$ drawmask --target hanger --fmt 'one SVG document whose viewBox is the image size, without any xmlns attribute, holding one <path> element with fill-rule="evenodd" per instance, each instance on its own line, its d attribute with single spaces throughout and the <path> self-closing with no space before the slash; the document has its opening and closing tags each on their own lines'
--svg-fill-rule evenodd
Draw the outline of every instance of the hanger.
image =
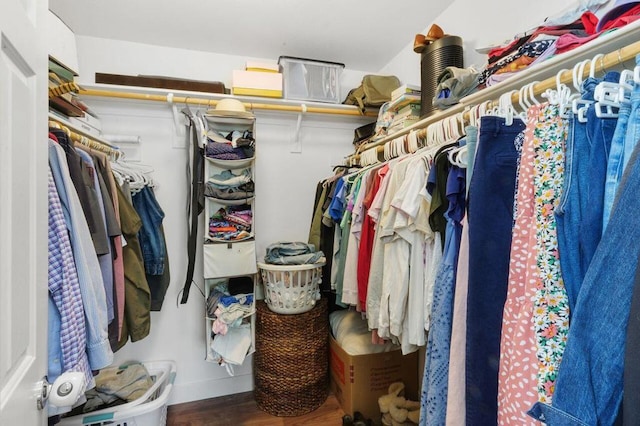
<svg viewBox="0 0 640 426">
<path fill-rule="evenodd" d="M 577 118 L 580 123 L 586 123 L 587 121 L 586 115 L 589 105 L 593 104 L 593 101 L 582 99 L 579 95 L 572 99 L 572 111 L 574 115 L 577 115 Z M 573 84 L 577 91 L 581 93 L 583 81 L 584 70 L 587 64 L 588 64 L 592 61 L 588 59 L 576 64 L 573 69 Z"/>
<path fill-rule="evenodd" d="M 420 148 L 418 140 L 418 135 L 416 131 L 412 130 L 411 130 L 406 137 L 409 152 L 414 153 Z"/>
<path fill-rule="evenodd" d="M 570 87 L 565 84 L 561 82 L 562 74 L 565 72 L 569 71 L 569 69 L 561 69 L 556 75 L 556 87 L 558 99 L 558 112 L 560 117 L 567 119 L 569 118 L 569 112 L 571 111 L 572 93 Z"/>
<path fill-rule="evenodd" d="M 621 87 L 623 78 L 627 80 L 630 78 L 630 74 L 621 73 L 621 78 L 618 83 L 603 81 L 596 86 L 594 93 L 595 104 L 594 104 L 596 116 L 600 118 L 614 118 L 618 117 L 618 110 L 623 104 L 627 104 L 631 101 L 625 98 L 625 89 Z M 598 54 L 592 59 L 590 71 L 590 77 L 595 75 L 595 62 L 599 59 L 605 56 L 602 54 Z M 605 71 L 603 66 L 603 71 Z"/>
<path fill-rule="evenodd" d="M 505 124 L 510 127 L 513 123 L 515 111 L 511 102 L 511 97 L 513 93 L 518 92 L 514 90 L 502 94 L 499 98 L 499 102 L 498 113 L 497 115 L 505 119 Z"/>
<path fill-rule="evenodd" d="M 527 116 L 527 112 L 531 105 L 527 96 L 527 89 L 526 84 L 519 89 L 518 94 L 519 95 L 518 100 L 519 105 L 521 109 L 521 113 L 519 115 L 522 120 L 526 122 Z"/>
<path fill-rule="evenodd" d="M 383 153 L 384 159 L 385 161 L 389 161 L 391 158 L 390 147 L 390 143 L 386 143 L 384 144 Z"/>
<path fill-rule="evenodd" d="M 362 166 L 361 165 L 353 164 L 351 165 L 339 165 L 333 166 L 333 172 L 335 172 L 339 169 L 343 169 L 347 170 L 351 168 L 362 168 Z"/>
<path fill-rule="evenodd" d="M 111 162 L 111 169 L 120 173 L 130 184 L 130 188 L 132 192 L 137 192 L 145 186 L 154 187 L 155 183 L 152 177 L 153 167 L 148 165 L 138 163 L 126 162 L 125 162 L 120 159 Z"/>
</svg>

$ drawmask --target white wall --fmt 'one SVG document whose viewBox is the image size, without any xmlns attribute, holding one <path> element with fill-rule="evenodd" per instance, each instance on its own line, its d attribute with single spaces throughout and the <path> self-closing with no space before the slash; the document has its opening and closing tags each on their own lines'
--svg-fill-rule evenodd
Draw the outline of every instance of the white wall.
<svg viewBox="0 0 640 426">
<path fill-rule="evenodd" d="M 466 0 L 456 0 L 432 22 L 439 25 L 446 34 L 457 35 L 463 39 L 464 47 L 464 63 L 465 67 L 476 65 L 479 70 L 486 64 L 486 55 L 477 53 L 474 48 L 497 44 L 513 39 L 514 35 L 528 30 L 541 24 L 547 16 L 551 16 L 577 1 L 575 0 L 541 0 L 537 1 L 523 0 L 504 1 L 500 0 L 486 0 L 482 1 Z M 420 84 L 420 55 L 413 52 L 413 43 L 411 42 L 388 64 L 379 71 L 384 74 L 392 74 L 398 76 L 403 83 Z M 422 31 L 426 34 L 431 23 Z"/>
<path fill-rule="evenodd" d="M 177 361 L 178 375 L 170 404 L 248 391 L 252 389 L 251 359 L 247 359 L 242 367 L 236 369 L 236 376 L 231 378 L 222 367 L 205 361 L 204 299 L 196 287 L 192 287 L 187 305 L 176 305 L 186 272 L 186 153 L 184 137 L 175 128 L 171 110 L 166 104 L 150 102 L 87 98 L 87 102 L 101 117 L 104 133 L 135 135 L 142 137 L 138 152 L 141 162 L 152 165 L 157 186 L 156 195 L 166 214 L 164 223 L 170 260 L 171 282 L 162 311 L 152 313 L 151 334 L 142 341 L 128 344 L 116 354 L 116 363 L 131 359 L 144 360 L 171 359 Z M 289 152 L 295 133 L 297 115 L 289 113 L 259 112 L 257 116 L 256 203 L 255 227 L 258 256 L 262 256 L 267 245 L 278 240 L 307 240 L 316 182 L 331 173 L 331 166 L 341 163 L 344 156 L 353 152 L 351 144 L 354 128 L 371 120 L 354 117 L 332 117 L 308 114 L 303 117 L 300 135 L 302 153 Z M 78 37 L 81 81 L 93 81 L 93 72 L 98 71 L 131 74 L 146 74 L 180 76 L 189 78 L 217 80 L 229 70 L 243 66 L 245 58 L 163 48 L 116 41 Z M 195 275 L 196 286 L 203 288 L 201 253 L 198 253 Z"/>
</svg>

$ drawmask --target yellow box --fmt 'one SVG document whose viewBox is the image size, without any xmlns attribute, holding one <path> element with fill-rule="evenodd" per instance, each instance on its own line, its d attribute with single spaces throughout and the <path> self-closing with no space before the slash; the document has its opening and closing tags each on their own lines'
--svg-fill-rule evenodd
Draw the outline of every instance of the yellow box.
<svg viewBox="0 0 640 426">
<path fill-rule="evenodd" d="M 232 85 L 233 95 L 243 95 L 282 98 L 282 89 L 283 81 L 281 73 L 235 70 L 233 72 Z"/>
</svg>

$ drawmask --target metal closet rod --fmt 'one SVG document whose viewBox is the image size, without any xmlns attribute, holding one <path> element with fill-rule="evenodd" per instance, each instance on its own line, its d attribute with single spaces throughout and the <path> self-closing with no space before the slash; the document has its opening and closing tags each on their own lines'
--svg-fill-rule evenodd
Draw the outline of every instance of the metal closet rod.
<svg viewBox="0 0 640 426">
<path fill-rule="evenodd" d="M 359 160 L 360 154 L 365 151 L 376 148 L 378 152 L 382 152 L 384 144 L 407 134 L 411 131 L 419 130 L 423 136 L 427 128 L 431 125 L 455 114 L 462 112 L 466 123 L 469 119 L 469 113 L 468 109 L 473 106 L 488 103 L 488 107 L 498 106 L 498 100 L 494 99 L 474 99 L 473 103 L 465 103 L 464 97 L 460 103 L 436 115 L 424 118 L 411 126 L 377 141 L 360 148 L 356 153 L 352 154 L 345 159 L 348 164 Z M 640 52 L 640 40 L 606 54 L 596 61 L 595 66 L 595 72 L 603 73 L 608 70 L 621 65 L 628 61 L 633 60 Z M 556 76 L 553 76 L 534 84 L 533 91 L 534 95 L 540 95 L 549 89 L 554 89 L 558 86 Z M 563 71 L 560 75 L 560 82 L 565 84 L 572 83 L 573 79 L 572 69 Z M 516 106 L 520 99 L 518 92 L 514 92 L 511 96 L 511 101 Z M 591 62 L 584 67 L 582 78 L 584 78 L 590 74 Z"/>
<path fill-rule="evenodd" d="M 79 91 L 79 95 L 102 97 L 164 102 L 172 102 L 175 104 L 186 104 L 202 106 L 214 106 L 221 100 L 183 96 L 136 93 L 94 89 L 83 89 Z M 355 116 L 377 117 L 378 111 L 367 111 L 363 114 L 355 107 L 347 109 L 343 108 L 338 108 L 296 105 L 283 105 L 255 102 L 242 102 L 247 110 L 262 110 L 303 113 L 314 113 L 340 115 Z"/>
</svg>

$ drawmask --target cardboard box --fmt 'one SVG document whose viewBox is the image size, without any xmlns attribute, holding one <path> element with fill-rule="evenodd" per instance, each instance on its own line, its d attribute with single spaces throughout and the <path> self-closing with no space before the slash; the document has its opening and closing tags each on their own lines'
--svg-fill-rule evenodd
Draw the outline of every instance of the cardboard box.
<svg viewBox="0 0 640 426">
<path fill-rule="evenodd" d="M 403 356 L 400 349 L 390 352 L 353 356 L 346 353 L 338 344 L 333 337 L 330 337 L 330 361 L 331 389 L 345 413 L 353 415 L 355 411 L 361 412 L 366 418 L 370 418 L 379 425 L 381 417 L 378 402 L 379 397 L 388 393 L 388 388 L 391 383 L 401 380 L 405 385 L 405 397 L 415 401 L 419 401 L 419 382 L 423 372 L 419 368 L 419 354 L 425 352 L 421 351 Z"/>
<path fill-rule="evenodd" d="M 283 75 L 278 73 L 253 71 L 233 70 L 232 86 L 234 95 L 244 95 L 282 98 Z"/>
</svg>

